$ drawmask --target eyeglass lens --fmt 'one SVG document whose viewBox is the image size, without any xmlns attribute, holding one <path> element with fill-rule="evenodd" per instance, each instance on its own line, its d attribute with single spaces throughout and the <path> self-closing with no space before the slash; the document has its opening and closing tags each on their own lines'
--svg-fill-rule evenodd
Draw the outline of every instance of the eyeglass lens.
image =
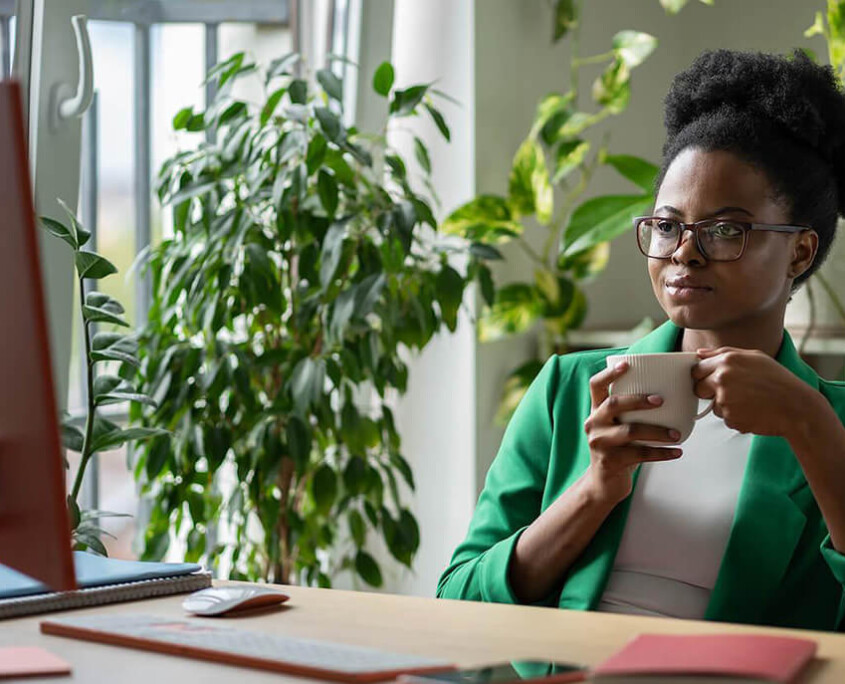
<svg viewBox="0 0 845 684">
<path fill-rule="evenodd" d="M 746 229 L 742 225 L 728 221 L 716 221 L 698 226 L 698 245 L 706 258 L 714 260 L 733 260 L 739 258 L 742 253 Z M 648 257 L 659 258 L 670 257 L 679 246 L 679 237 L 682 229 L 680 223 L 671 219 L 649 218 L 640 222 L 638 228 L 638 238 L 641 249 Z"/>
</svg>

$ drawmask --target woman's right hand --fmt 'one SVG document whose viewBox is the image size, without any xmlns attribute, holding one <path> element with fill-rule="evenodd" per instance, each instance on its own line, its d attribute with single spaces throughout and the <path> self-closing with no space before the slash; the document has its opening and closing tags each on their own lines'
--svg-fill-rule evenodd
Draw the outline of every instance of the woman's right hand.
<svg viewBox="0 0 845 684">
<path fill-rule="evenodd" d="M 682 455 L 682 450 L 675 448 L 632 445 L 631 441 L 677 442 L 680 434 L 665 427 L 636 423 L 620 423 L 619 415 L 633 410 L 654 409 L 663 403 L 662 397 L 655 395 L 609 395 L 609 388 L 611 383 L 622 376 L 629 368 L 628 362 L 622 362 L 600 372 L 590 378 L 591 412 L 584 425 L 591 454 L 591 463 L 585 476 L 592 494 L 599 500 L 613 506 L 631 494 L 633 487 L 633 475 L 637 465 L 643 462 L 675 460 Z"/>
</svg>

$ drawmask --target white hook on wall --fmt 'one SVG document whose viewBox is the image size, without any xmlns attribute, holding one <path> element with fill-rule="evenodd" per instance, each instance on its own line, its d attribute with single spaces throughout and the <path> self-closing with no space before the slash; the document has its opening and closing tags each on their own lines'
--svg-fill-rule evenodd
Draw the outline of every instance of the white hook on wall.
<svg viewBox="0 0 845 684">
<path fill-rule="evenodd" d="M 93 63 L 90 42 L 87 27 L 87 17 L 83 15 L 75 15 L 70 19 L 75 33 L 78 54 L 79 78 L 75 93 L 72 86 L 66 83 L 58 84 L 54 89 L 52 115 L 53 128 L 57 129 L 64 120 L 81 117 L 90 106 L 93 98 Z"/>
</svg>

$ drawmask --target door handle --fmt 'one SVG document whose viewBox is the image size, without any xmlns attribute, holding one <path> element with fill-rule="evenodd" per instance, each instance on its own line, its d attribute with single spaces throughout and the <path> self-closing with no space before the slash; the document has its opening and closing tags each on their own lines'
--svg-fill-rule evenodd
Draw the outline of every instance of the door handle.
<svg viewBox="0 0 845 684">
<path fill-rule="evenodd" d="M 93 98 L 94 85 L 93 80 L 93 62 L 90 41 L 87 29 L 87 17 L 83 15 L 75 15 L 70 19 L 75 33 L 78 56 L 79 72 L 79 78 L 75 93 L 72 86 L 66 83 L 61 83 L 54 87 L 51 120 L 54 130 L 58 129 L 63 122 L 73 118 L 81 117 L 90 106 Z"/>
</svg>

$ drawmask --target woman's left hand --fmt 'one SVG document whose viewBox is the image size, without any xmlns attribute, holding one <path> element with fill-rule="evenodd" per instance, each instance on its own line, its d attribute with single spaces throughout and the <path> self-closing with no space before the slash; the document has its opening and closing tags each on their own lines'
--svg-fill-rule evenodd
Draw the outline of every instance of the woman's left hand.
<svg viewBox="0 0 845 684">
<path fill-rule="evenodd" d="M 722 347 L 715 349 L 698 349 L 699 361 L 693 369 L 696 396 L 703 399 L 714 399 L 713 412 L 723 419 L 727 426 L 739 432 L 790 438 L 789 430 L 803 424 L 805 412 L 813 411 L 818 393 L 764 352 L 728 347 Z"/>
</svg>

